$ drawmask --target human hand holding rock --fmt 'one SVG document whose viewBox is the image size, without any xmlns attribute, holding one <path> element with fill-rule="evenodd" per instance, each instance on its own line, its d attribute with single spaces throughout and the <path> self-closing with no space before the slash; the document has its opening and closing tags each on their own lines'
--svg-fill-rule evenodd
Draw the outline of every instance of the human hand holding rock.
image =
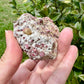
<svg viewBox="0 0 84 84">
<path fill-rule="evenodd" d="M 50 83 L 55 84 L 65 84 L 66 81 L 69 75 L 75 61 L 77 56 L 77 51 L 78 51 L 76 46 L 72 45 L 71 44 L 71 43 L 73 36 L 72 30 L 69 28 L 65 28 L 60 34 L 58 44 L 58 55 L 56 59 L 54 60 L 46 61 L 42 60 L 37 63 L 33 60 L 29 59 L 25 61 L 25 62 L 21 64 L 22 56 L 22 51 L 19 46 L 16 39 L 13 36 L 13 35 L 12 31 L 7 31 L 6 34 L 6 39 L 7 47 L 5 52 L 1 58 L 0 61 L 0 84 L 52 84 Z"/>
</svg>

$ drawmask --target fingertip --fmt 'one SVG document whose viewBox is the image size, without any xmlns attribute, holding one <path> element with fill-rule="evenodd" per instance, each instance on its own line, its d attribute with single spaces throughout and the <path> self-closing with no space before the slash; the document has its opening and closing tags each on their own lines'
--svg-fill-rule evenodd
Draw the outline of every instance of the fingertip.
<svg viewBox="0 0 84 84">
<path fill-rule="evenodd" d="M 65 30 L 73 32 L 72 28 L 68 27 L 65 27 L 64 30 Z"/>
<path fill-rule="evenodd" d="M 8 37 L 8 36 L 13 34 L 14 33 L 10 30 L 5 30 L 5 36 Z"/>
<path fill-rule="evenodd" d="M 68 64 L 71 64 L 73 65 L 77 57 L 78 48 L 74 45 L 71 45 L 68 51 L 63 60 L 64 61 Z M 71 60 L 71 63 L 70 62 Z"/>
<path fill-rule="evenodd" d="M 8 42 L 11 37 L 13 33 L 11 30 L 5 30 L 5 31 L 6 43 L 8 46 Z"/>
<path fill-rule="evenodd" d="M 74 51 L 78 52 L 78 48 L 74 45 L 69 46 L 71 47 L 75 50 Z"/>
<path fill-rule="evenodd" d="M 75 45 L 71 45 L 70 47 L 73 52 L 74 52 L 76 57 L 74 58 L 77 58 L 78 54 L 78 49 Z"/>
<path fill-rule="evenodd" d="M 69 33 L 70 32 L 73 36 L 73 29 L 69 27 L 65 27 L 62 32 L 68 32 Z"/>
<path fill-rule="evenodd" d="M 73 30 L 71 28 L 68 27 L 64 28 L 61 32 L 60 37 L 64 37 L 66 40 L 67 37 L 72 39 L 73 37 Z"/>
<path fill-rule="evenodd" d="M 69 43 L 72 41 L 73 35 L 72 29 L 68 28 L 65 28 L 65 30 L 64 28 L 60 34 L 59 40 L 63 41 L 62 42 L 67 44 L 68 43 Z M 69 41 L 70 41 L 70 42 L 69 42 Z"/>
<path fill-rule="evenodd" d="M 17 41 L 14 36 L 12 31 L 10 30 L 5 30 L 6 41 L 7 47 L 7 48 L 11 49 L 11 50 L 16 48 L 17 49 L 21 50 L 21 49 Z"/>
</svg>

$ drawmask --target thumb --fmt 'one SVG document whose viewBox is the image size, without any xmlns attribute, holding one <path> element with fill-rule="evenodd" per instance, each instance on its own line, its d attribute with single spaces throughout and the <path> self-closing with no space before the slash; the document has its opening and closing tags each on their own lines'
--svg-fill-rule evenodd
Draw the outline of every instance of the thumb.
<svg viewBox="0 0 84 84">
<path fill-rule="evenodd" d="M 19 66 L 20 62 L 21 64 L 22 56 L 22 51 L 18 44 L 16 39 L 14 38 L 13 33 L 12 31 L 7 31 L 5 32 L 6 34 L 6 42 L 7 46 L 5 52 L 1 58 L 0 61 L 0 84 L 4 84 L 7 83 L 16 71 Z"/>
</svg>

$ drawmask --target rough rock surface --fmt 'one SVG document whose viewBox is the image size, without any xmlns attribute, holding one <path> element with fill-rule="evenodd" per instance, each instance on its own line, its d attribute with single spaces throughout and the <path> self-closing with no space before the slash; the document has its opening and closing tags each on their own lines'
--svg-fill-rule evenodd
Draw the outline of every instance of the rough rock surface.
<svg viewBox="0 0 84 84">
<path fill-rule="evenodd" d="M 23 51 L 26 52 L 29 57 L 30 58 L 34 60 L 39 59 L 55 59 L 57 55 L 57 45 L 59 34 L 59 30 L 57 26 L 55 25 L 51 19 L 47 17 L 39 18 L 35 17 L 28 13 L 26 13 L 22 15 L 21 16 L 14 24 L 14 35 L 16 38 Z"/>
</svg>

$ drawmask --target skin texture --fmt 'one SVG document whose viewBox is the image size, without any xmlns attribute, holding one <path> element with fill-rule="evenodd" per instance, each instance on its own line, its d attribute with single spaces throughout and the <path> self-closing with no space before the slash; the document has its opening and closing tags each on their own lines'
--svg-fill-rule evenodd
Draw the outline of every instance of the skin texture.
<svg viewBox="0 0 84 84">
<path fill-rule="evenodd" d="M 66 81 L 70 73 L 76 59 L 78 50 L 76 46 L 72 45 L 71 46 L 72 37 L 73 39 L 73 34 L 72 29 L 68 28 L 65 28 L 60 34 L 60 35 L 58 43 L 58 55 L 56 59 L 55 60 L 45 61 L 40 61 L 36 62 L 30 59 L 26 60 L 25 62 L 21 64 L 22 56 L 22 51 L 18 44 L 16 40 L 13 36 L 13 32 L 11 31 L 6 31 L 6 39 L 7 47 L 3 55 L 0 60 L 0 84 L 65 84 Z"/>
</svg>

